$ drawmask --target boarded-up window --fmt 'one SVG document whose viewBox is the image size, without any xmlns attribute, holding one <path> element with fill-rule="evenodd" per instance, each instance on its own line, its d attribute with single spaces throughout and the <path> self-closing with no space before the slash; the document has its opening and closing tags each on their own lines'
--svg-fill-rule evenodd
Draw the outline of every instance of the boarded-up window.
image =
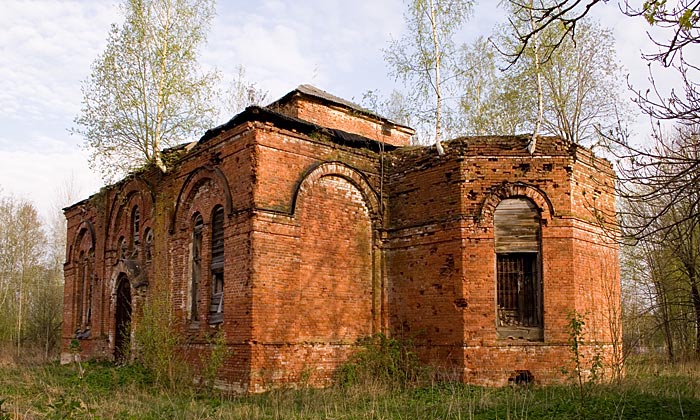
<svg viewBox="0 0 700 420">
<path fill-rule="evenodd" d="M 87 268 L 85 253 L 81 251 L 78 258 L 78 273 L 76 285 L 76 291 L 75 295 L 76 301 L 76 312 L 77 316 L 76 321 L 79 330 L 83 327 L 85 299 L 85 279 L 88 275 L 87 271 L 88 267 Z"/>
<path fill-rule="evenodd" d="M 198 293 L 201 277 L 202 248 L 203 230 L 203 220 L 201 215 L 197 214 L 194 219 L 193 226 L 193 230 L 191 248 L 191 266 L 190 301 L 190 321 L 199 321 L 198 304 Z"/>
<path fill-rule="evenodd" d="M 539 211 L 533 202 L 524 198 L 504 199 L 497 207 L 494 214 L 495 249 L 497 254 L 496 274 L 497 292 L 497 311 L 499 336 L 517 338 L 542 339 L 543 314 L 542 307 L 542 288 L 540 264 L 540 239 L 541 235 Z"/>
<path fill-rule="evenodd" d="M 77 330 L 83 330 L 89 326 L 91 322 L 91 308 L 92 286 L 91 282 L 92 276 L 90 259 L 84 251 L 81 251 L 77 261 L 78 265 L 78 277 L 76 287 L 76 298 Z"/>
<path fill-rule="evenodd" d="M 224 208 L 218 205 L 214 210 L 212 216 L 212 230 L 211 253 L 211 276 L 212 280 L 209 316 L 210 323 L 219 323 L 223 321 L 223 307 L 224 261 Z"/>
</svg>

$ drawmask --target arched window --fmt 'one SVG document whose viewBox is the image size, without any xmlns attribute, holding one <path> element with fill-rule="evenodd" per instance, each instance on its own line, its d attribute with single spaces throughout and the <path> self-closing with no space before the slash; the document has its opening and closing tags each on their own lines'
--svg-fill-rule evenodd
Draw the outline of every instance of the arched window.
<svg viewBox="0 0 700 420">
<path fill-rule="evenodd" d="M 190 321 L 199 321 L 198 300 L 198 295 L 201 279 L 202 250 L 203 232 L 203 220 L 200 214 L 196 214 L 193 221 L 193 227 L 191 247 L 191 267 L 190 292 L 190 309 L 189 317 Z"/>
<path fill-rule="evenodd" d="M 152 258 L 153 235 L 153 231 L 149 228 L 145 229 L 144 239 L 145 237 L 144 244 L 144 250 L 145 258 L 146 262 L 151 262 Z"/>
<path fill-rule="evenodd" d="M 540 246 L 541 240 L 540 215 L 536 205 L 527 198 L 509 198 L 500 202 L 494 213 L 494 233 L 496 257 L 497 323 L 499 338 L 522 338 L 532 340 L 543 340 L 543 320 Z"/>
<path fill-rule="evenodd" d="M 140 215 L 138 206 L 134 206 L 132 213 L 131 221 L 132 247 L 132 251 L 134 255 L 138 255 L 138 247 L 140 240 Z"/>
<path fill-rule="evenodd" d="M 224 273 L 224 210 L 222 206 L 216 206 L 212 213 L 211 254 L 211 292 L 209 318 L 210 323 L 219 323 L 223 321 L 223 306 L 224 302 L 223 297 Z"/>
</svg>

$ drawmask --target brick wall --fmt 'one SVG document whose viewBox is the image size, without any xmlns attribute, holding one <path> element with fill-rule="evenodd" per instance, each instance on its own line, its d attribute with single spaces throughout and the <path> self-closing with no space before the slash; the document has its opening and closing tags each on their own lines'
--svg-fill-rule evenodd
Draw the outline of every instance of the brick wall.
<svg viewBox="0 0 700 420">
<path fill-rule="evenodd" d="M 166 175 L 152 169 L 132 176 L 67 209 L 68 239 L 63 335 L 64 361 L 70 359 L 69 344 L 85 326 L 78 323 L 84 268 L 77 255 L 88 255 L 92 286 L 90 335 L 79 339 L 84 357 L 111 358 L 115 353 L 116 279 L 127 276 L 132 296 L 133 326 L 138 328 L 140 311 L 157 289 L 168 290 L 177 332 L 183 336 L 182 354 L 197 374 L 210 349 L 209 340 L 218 330 L 223 333 L 230 353 L 220 373 L 220 384 L 239 391 L 259 391 L 284 384 L 328 385 L 335 370 L 355 349 L 356 339 L 380 332 L 413 341 L 422 360 L 435 366 L 445 377 L 481 384 L 503 385 L 518 371 L 529 370 L 537 382 L 564 381 L 559 369 L 570 362 L 567 325 L 572 309 L 588 316 L 585 352 L 601 351 L 605 360 L 613 360 L 613 342 L 620 337 L 610 325 L 619 320 L 619 277 L 616 245 L 604 236 L 614 224 L 613 176 L 609 164 L 582 148 L 556 138 L 540 138 L 534 157 L 526 152 L 527 136 L 462 138 L 447 142 L 444 157 L 425 147 L 375 147 L 370 143 L 349 143 L 332 131 L 319 131 L 319 124 L 397 145 L 406 144 L 408 131 L 389 131 L 374 137 L 383 122 L 301 95 L 278 105 L 277 111 L 318 124 L 311 126 L 261 108 L 238 115 L 236 122 L 173 152 L 181 156 Z M 541 339 L 508 336 L 497 329 L 496 278 L 493 215 L 501 200 L 516 197 L 529 200 L 538 208 L 541 235 L 538 264 L 542 285 L 543 326 Z M 224 209 L 224 286 L 223 323 L 210 317 L 212 212 L 218 205 Z M 192 292 L 193 219 L 196 213 L 203 217 L 201 277 L 196 294 Z M 140 208 L 139 243 L 133 250 L 133 207 Z M 146 230 L 154 232 L 150 258 L 146 258 Z M 127 257 L 121 258 L 120 238 L 128 244 Z M 192 319 L 192 298 L 196 295 L 197 320 Z"/>
</svg>

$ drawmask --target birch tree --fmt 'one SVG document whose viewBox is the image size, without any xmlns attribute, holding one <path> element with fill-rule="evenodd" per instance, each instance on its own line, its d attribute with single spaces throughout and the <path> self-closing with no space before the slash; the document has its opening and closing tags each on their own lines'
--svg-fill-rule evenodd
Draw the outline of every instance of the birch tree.
<svg viewBox="0 0 700 420">
<path fill-rule="evenodd" d="M 440 156 L 444 153 L 441 141 L 445 131 L 450 131 L 451 127 L 449 108 L 445 104 L 460 72 L 451 60 L 455 50 L 454 35 L 466 21 L 472 12 L 473 0 L 411 0 L 408 4 L 408 9 L 404 16 L 407 26 L 407 34 L 400 39 L 392 42 L 384 52 L 384 56 L 391 69 L 391 74 L 406 85 L 411 93 L 414 111 L 419 123 L 432 126 L 435 145 Z"/>
<path fill-rule="evenodd" d="M 32 204 L 9 197 L 2 197 L 0 203 L 0 311 L 3 315 L 3 320 L 0 324 L 0 338 L 13 343 L 20 357 L 27 326 L 27 320 L 30 315 L 30 304 L 36 291 L 41 285 L 43 278 L 43 256 L 45 249 L 45 238 L 40 220 L 36 210 Z"/>
<path fill-rule="evenodd" d="M 122 25 L 112 24 L 106 49 L 93 63 L 92 72 L 82 87 L 83 95 L 82 110 L 75 120 L 76 127 L 72 131 L 85 137 L 85 146 L 91 153 L 91 165 L 102 172 L 104 179 L 109 180 L 149 164 L 155 165 L 163 172 L 167 171 L 167 166 L 162 157 L 161 150 L 182 142 L 212 126 L 215 115 L 215 87 L 219 77 L 216 72 L 203 72 L 197 61 L 198 49 L 206 39 L 207 30 L 214 15 L 214 0 L 125 0 L 120 6 L 125 19 Z"/>
<path fill-rule="evenodd" d="M 462 102 L 467 134 L 512 134 L 528 132 L 556 135 L 574 142 L 588 144 L 596 140 L 598 131 L 607 131 L 618 124 L 618 116 L 629 108 L 622 98 L 622 70 L 617 62 L 612 34 L 592 21 L 581 22 L 578 27 L 578 41 L 567 39 L 555 52 L 551 50 L 565 28 L 554 25 L 536 34 L 524 51 L 519 51 L 518 36 L 534 27 L 535 18 L 530 9 L 512 9 L 511 26 L 502 26 L 492 38 L 492 45 L 483 42 L 465 48 L 462 54 L 463 68 L 471 68 L 481 62 L 488 62 L 494 74 L 481 79 L 492 79 L 484 86 L 492 91 L 481 95 L 481 106 L 475 109 L 471 93 L 476 85 L 468 74 L 462 87 L 465 92 Z M 522 54 L 518 61 L 510 65 L 508 61 L 518 53 Z"/>
</svg>

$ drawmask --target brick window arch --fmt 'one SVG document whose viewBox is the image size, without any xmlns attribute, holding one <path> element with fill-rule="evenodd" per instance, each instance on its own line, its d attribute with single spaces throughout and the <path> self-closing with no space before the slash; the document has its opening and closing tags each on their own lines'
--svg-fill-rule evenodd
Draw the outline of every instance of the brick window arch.
<svg viewBox="0 0 700 420">
<path fill-rule="evenodd" d="M 503 199 L 496 207 L 494 213 L 494 237 L 496 257 L 497 321 L 498 335 L 502 338 L 518 338 L 532 340 L 543 340 L 543 318 L 541 260 L 540 254 L 541 246 L 541 220 L 537 205 L 525 196 Z"/>
<path fill-rule="evenodd" d="M 215 207 L 212 213 L 211 224 L 211 290 L 209 316 L 209 323 L 219 323 L 223 321 L 223 309 L 224 301 L 223 297 L 224 279 L 224 207 L 220 205 Z"/>
</svg>

